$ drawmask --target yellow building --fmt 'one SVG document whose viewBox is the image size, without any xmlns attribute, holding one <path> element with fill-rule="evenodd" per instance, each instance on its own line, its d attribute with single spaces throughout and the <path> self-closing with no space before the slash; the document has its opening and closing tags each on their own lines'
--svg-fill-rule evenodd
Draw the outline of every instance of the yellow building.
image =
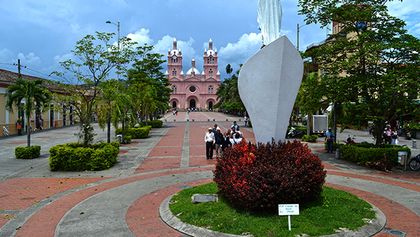
<svg viewBox="0 0 420 237">
<path fill-rule="evenodd" d="M 7 98 L 6 99 L 7 88 L 15 82 L 18 77 L 18 73 L 1 69 L 0 70 L 0 137 L 10 135 L 14 135 L 18 134 L 18 128 L 22 125 L 22 133 L 25 133 L 27 121 L 23 111 L 19 111 L 16 107 L 11 112 L 6 108 L 6 104 Z M 33 131 L 44 129 L 56 128 L 73 125 L 75 122 L 74 110 L 73 106 L 53 101 L 48 108 L 44 108 L 44 111 L 38 112 L 34 110 L 31 115 L 30 124 Z M 33 76 L 22 74 L 22 78 L 26 80 L 42 80 L 51 92 L 60 94 L 64 94 L 64 92 L 56 82 Z M 25 104 L 25 101 L 21 102 Z"/>
</svg>

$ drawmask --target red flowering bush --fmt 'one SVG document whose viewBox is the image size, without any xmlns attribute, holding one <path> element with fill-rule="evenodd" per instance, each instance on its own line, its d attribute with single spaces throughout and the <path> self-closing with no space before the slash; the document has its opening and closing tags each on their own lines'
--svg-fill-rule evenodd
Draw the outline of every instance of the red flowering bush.
<svg viewBox="0 0 420 237">
<path fill-rule="evenodd" d="M 219 194 L 227 200 L 233 206 L 250 211 L 257 212 L 276 212 L 278 204 L 287 203 L 296 203 L 303 204 L 317 199 L 320 195 L 326 174 L 319 158 L 313 154 L 307 146 L 295 140 L 294 142 L 263 144 L 256 145 L 248 144 L 244 142 L 226 150 L 221 158 L 218 159 L 214 173 L 214 181 L 218 184 Z"/>
</svg>

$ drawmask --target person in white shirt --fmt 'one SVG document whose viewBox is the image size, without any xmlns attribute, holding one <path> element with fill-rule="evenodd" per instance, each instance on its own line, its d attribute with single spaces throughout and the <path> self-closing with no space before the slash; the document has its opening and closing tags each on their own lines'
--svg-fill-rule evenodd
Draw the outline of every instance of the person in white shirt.
<svg viewBox="0 0 420 237">
<path fill-rule="evenodd" d="M 231 139 L 231 143 L 233 146 L 237 144 L 241 143 L 242 139 L 243 139 L 241 133 L 238 132 L 234 133 L 234 134 Z"/>
<path fill-rule="evenodd" d="M 206 159 L 212 159 L 213 157 L 213 145 L 215 141 L 215 137 L 213 131 L 214 130 L 210 127 L 205 135 L 204 140 L 206 144 Z"/>
</svg>

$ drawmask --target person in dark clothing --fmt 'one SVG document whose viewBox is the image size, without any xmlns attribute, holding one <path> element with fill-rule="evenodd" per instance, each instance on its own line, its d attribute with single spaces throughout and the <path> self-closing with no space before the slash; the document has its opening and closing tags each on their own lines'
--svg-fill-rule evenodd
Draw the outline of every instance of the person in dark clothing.
<svg viewBox="0 0 420 237">
<path fill-rule="evenodd" d="M 215 145 L 216 157 L 220 157 L 222 154 L 222 146 L 224 142 L 224 137 L 222 133 L 220 128 L 217 128 L 215 135 Z"/>
<path fill-rule="evenodd" d="M 227 147 L 231 147 L 232 145 L 230 141 L 231 132 L 229 129 L 225 134 L 223 141 L 222 148 L 222 153 Z"/>
</svg>

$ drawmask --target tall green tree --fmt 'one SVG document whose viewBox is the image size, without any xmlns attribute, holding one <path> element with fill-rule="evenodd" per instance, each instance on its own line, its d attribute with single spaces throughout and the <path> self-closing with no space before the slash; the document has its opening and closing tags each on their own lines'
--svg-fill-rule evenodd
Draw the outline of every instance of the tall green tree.
<svg viewBox="0 0 420 237">
<path fill-rule="evenodd" d="M 218 89 L 216 93 L 218 97 L 219 102 L 214 107 L 219 108 L 229 113 L 237 114 L 238 113 L 242 113 L 246 111 L 245 107 L 239 95 L 238 84 L 238 78 L 240 70 L 236 71 L 237 72 L 232 75 L 233 69 L 229 63 L 226 67 L 226 73 L 230 75 L 230 77 L 225 79 L 222 83 Z"/>
<path fill-rule="evenodd" d="M 120 87 L 121 82 L 117 80 L 113 79 L 112 80 L 108 80 L 100 84 L 100 89 L 99 98 L 97 109 L 99 126 L 103 129 L 106 124 L 107 132 L 107 142 L 110 143 L 111 139 L 111 127 L 113 110 L 117 107 L 118 94 L 122 92 L 117 89 Z"/>
<path fill-rule="evenodd" d="M 410 116 L 414 110 L 414 100 L 419 94 L 419 55 L 420 45 L 418 39 L 408 34 L 403 21 L 390 15 L 385 4 L 387 1 L 370 0 L 364 1 L 336 0 L 328 1 L 306 0 L 299 0 L 300 13 L 306 15 L 306 23 L 318 23 L 325 26 L 332 21 L 339 25 L 341 29 L 339 33 L 331 35 L 324 44 L 314 49 L 310 53 L 323 72 L 322 77 L 326 85 L 325 89 L 327 100 L 335 105 L 343 103 L 354 111 L 359 111 L 359 116 L 367 124 L 368 120 L 374 122 L 374 135 L 377 144 L 383 143 L 382 134 L 386 123 L 395 121 L 399 116 L 404 115 Z"/>
<path fill-rule="evenodd" d="M 310 134 L 312 121 L 312 115 L 321 109 L 326 107 L 327 105 L 324 99 L 324 94 L 325 90 L 323 82 L 316 73 L 308 73 L 302 81 L 296 100 L 296 105 L 300 110 L 300 112 L 308 116 L 307 125 L 307 134 Z"/>
<path fill-rule="evenodd" d="M 108 79 L 110 72 L 118 66 L 120 72 L 122 66 L 131 60 L 133 55 L 132 45 L 134 44 L 129 38 L 121 38 L 118 45 L 114 44 L 112 40 L 115 34 L 111 33 L 96 32 L 96 35 L 87 35 L 77 42 L 75 47 L 72 51 L 74 57 L 60 63 L 64 72 L 54 72 L 61 77 L 68 76 L 77 80 L 77 85 L 72 85 L 67 87 L 70 95 L 68 99 L 74 105 L 76 114 L 79 118 L 80 122 L 80 137 L 84 145 L 90 145 L 93 141 L 93 129 L 91 125 L 92 119 L 95 115 L 97 106 L 97 98 L 100 92 L 100 84 Z M 69 81 L 74 83 L 74 81 L 70 80 Z"/>
<path fill-rule="evenodd" d="M 31 139 L 30 118 L 34 110 L 36 109 L 40 110 L 46 104 L 51 100 L 51 96 L 48 90 L 43 86 L 43 82 L 40 80 L 35 81 L 26 79 L 19 77 L 14 84 L 10 85 L 7 89 L 7 100 L 6 105 L 9 110 L 12 110 L 14 105 L 19 108 L 23 102 L 24 103 L 23 108 L 26 116 L 27 124 L 26 122 L 27 138 L 27 145 L 29 148 L 31 144 L 30 137 Z"/>
<path fill-rule="evenodd" d="M 169 107 L 168 103 L 171 89 L 169 87 L 169 82 L 167 76 L 162 72 L 163 68 L 162 64 L 166 61 L 162 59 L 163 55 L 153 52 L 153 46 L 144 45 L 137 47 L 136 54 L 132 68 L 128 70 L 128 80 L 127 82 L 133 97 L 134 108 L 134 112 L 141 120 L 150 119 L 160 112 L 166 111 Z"/>
</svg>

